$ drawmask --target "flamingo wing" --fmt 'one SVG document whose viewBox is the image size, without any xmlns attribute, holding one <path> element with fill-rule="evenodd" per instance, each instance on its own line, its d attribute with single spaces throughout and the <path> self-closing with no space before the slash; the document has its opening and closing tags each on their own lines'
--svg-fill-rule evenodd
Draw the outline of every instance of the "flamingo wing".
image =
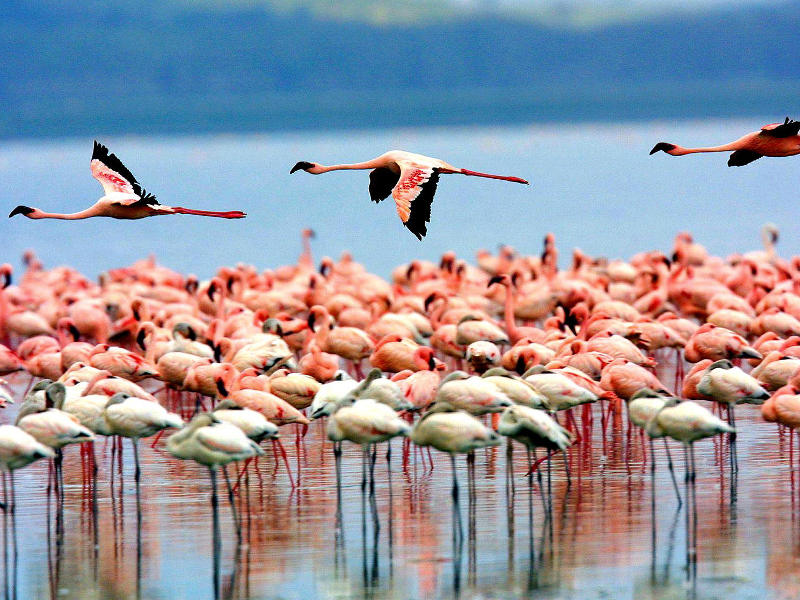
<svg viewBox="0 0 800 600">
<path fill-rule="evenodd" d="M 405 226 L 420 240 L 427 234 L 426 222 L 430 222 L 431 206 L 438 182 L 439 176 L 439 168 L 410 161 L 397 161 L 401 169 L 400 177 L 392 190 L 392 195 L 395 201 L 398 214 Z"/>
<path fill-rule="evenodd" d="M 778 123 L 766 125 L 761 129 L 760 135 L 779 138 L 795 136 L 800 132 L 800 121 L 791 120 L 787 116 L 783 124 Z"/>
<path fill-rule="evenodd" d="M 762 157 L 762 154 L 748 150 L 737 150 L 730 155 L 728 162 L 728 167 L 737 166 L 743 166 L 752 162 Z"/>
<path fill-rule="evenodd" d="M 103 188 L 106 195 L 114 194 L 115 202 L 120 204 L 129 205 L 141 201 L 147 204 L 158 204 L 154 195 L 149 193 L 144 190 L 133 175 L 115 154 L 109 152 L 107 147 L 95 141 L 92 158 L 90 164 L 93 177 L 99 181 Z"/>
<path fill-rule="evenodd" d="M 394 172 L 390 169 L 385 167 L 381 167 L 375 169 L 370 172 L 370 178 L 369 191 L 372 200 L 377 203 L 385 199 L 391 195 L 392 190 L 400 178 L 400 174 Z"/>
</svg>

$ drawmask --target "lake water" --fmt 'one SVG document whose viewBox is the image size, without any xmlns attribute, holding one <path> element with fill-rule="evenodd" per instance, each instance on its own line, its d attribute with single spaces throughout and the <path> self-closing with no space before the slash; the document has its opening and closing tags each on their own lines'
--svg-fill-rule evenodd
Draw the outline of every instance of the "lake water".
<svg viewBox="0 0 800 600">
<path fill-rule="evenodd" d="M 309 226 L 319 234 L 314 243 L 315 256 L 337 256 L 347 248 L 371 270 L 387 276 L 393 266 L 415 258 L 437 259 L 447 249 L 471 259 L 478 248 L 494 249 L 504 242 L 526 253 L 540 253 L 543 234 L 554 231 L 565 261 L 574 246 L 590 254 L 624 258 L 644 249 L 670 249 L 675 233 L 688 229 L 714 253 L 724 255 L 760 247 L 759 226 L 771 220 L 782 228 L 781 252 L 788 254 L 800 252 L 800 222 L 797 218 L 797 163 L 791 159 L 763 159 L 743 168 L 727 168 L 726 155 L 710 154 L 677 158 L 647 153 L 661 139 L 688 146 L 724 143 L 782 116 L 776 115 L 762 119 L 642 123 L 534 125 L 504 128 L 439 128 L 258 135 L 218 135 L 202 137 L 99 137 L 163 203 L 205 209 L 243 209 L 249 216 L 243 222 L 184 216 L 130 222 L 99 219 L 76 222 L 2 220 L 3 259 L 16 264 L 23 249 L 34 247 L 47 265 L 67 263 L 92 276 L 153 253 L 169 267 L 207 277 L 217 266 L 244 261 L 265 269 L 297 260 L 300 230 Z M 443 176 L 433 205 L 428 237 L 421 243 L 400 224 L 390 199 L 377 206 L 369 200 L 367 172 L 337 172 L 314 177 L 302 172 L 289 176 L 289 168 L 300 159 L 329 164 L 367 160 L 395 147 L 442 158 L 459 167 L 525 177 L 532 186 L 457 176 Z M 102 190 L 90 175 L 91 138 L 50 141 L 11 141 L 0 148 L 0 181 L 5 215 L 18 203 L 56 212 L 74 212 L 96 201 Z"/>
<path fill-rule="evenodd" d="M 238 549 L 228 503 L 221 496 L 222 548 L 219 558 L 220 598 L 243 599 L 313 598 L 414 598 L 697 599 L 789 599 L 800 594 L 800 520 L 796 455 L 791 465 L 788 435 L 779 435 L 774 425 L 762 421 L 756 407 L 744 406 L 738 411 L 739 483 L 731 487 L 726 441 L 720 437 L 697 443 L 698 560 L 696 577 L 687 578 L 684 510 L 678 510 L 660 443 L 656 448 L 655 530 L 649 469 L 636 436 L 627 455 L 622 418 L 610 424 L 604 446 L 595 405 L 593 434 L 570 451 L 572 486 L 567 486 L 561 459 L 553 461 L 553 520 L 546 519 L 537 484 L 529 492 L 524 452 L 516 446 L 514 462 L 515 493 L 507 488 L 505 447 L 477 452 L 475 502 L 469 502 L 464 457 L 458 458 L 464 541 L 453 540 L 450 459 L 434 451 L 432 471 L 423 457 L 413 453 L 404 467 L 399 441 L 393 443 L 391 487 L 384 462 L 385 445 L 379 450 L 376 471 L 376 510 L 380 530 L 375 536 L 370 503 L 361 495 L 361 450 L 349 444 L 344 449 L 341 530 L 337 535 L 336 489 L 332 450 L 320 423 L 313 423 L 298 453 L 291 425 L 282 429 L 291 468 L 303 467 L 300 485 L 293 491 L 283 466 L 278 466 L 270 450 L 236 494 L 243 521 L 243 545 Z M 212 598 L 214 589 L 209 477 L 205 468 L 170 458 L 162 440 L 154 448 L 142 441 L 141 518 L 137 518 L 130 446 L 125 442 L 121 489 L 119 473 L 112 488 L 110 481 L 110 446 L 98 441 L 98 533 L 95 547 L 89 491 L 84 488 L 78 447 L 65 451 L 65 501 L 62 517 L 46 497 L 47 464 L 41 461 L 17 473 L 19 552 L 17 573 L 10 569 L 9 585 L 20 598 Z M 682 451 L 671 444 L 682 482 Z M 13 420 L 15 407 L 2 412 L 2 422 Z"/>
<path fill-rule="evenodd" d="M 725 155 L 647 156 L 657 140 L 698 146 L 729 141 L 763 123 L 727 121 L 561 125 L 175 138 L 101 138 L 163 203 L 208 209 L 245 209 L 245 222 L 173 216 L 134 222 L 94 219 L 80 222 L 2 220 L 3 260 L 18 264 L 23 249 L 34 248 L 47 266 L 71 264 L 90 276 L 153 253 L 167 266 L 207 277 L 220 265 L 245 261 L 266 269 L 294 261 L 300 250 L 299 231 L 306 226 L 315 229 L 314 256 L 337 255 L 347 248 L 372 271 L 387 275 L 393 266 L 414 258 L 436 259 L 447 249 L 471 258 L 478 248 L 507 243 L 526 253 L 538 253 L 544 233 L 554 231 L 565 261 L 572 247 L 614 258 L 653 248 L 669 250 L 676 231 L 689 230 L 716 255 L 759 248 L 759 227 L 769 220 L 781 226 L 781 254 L 799 253 L 795 161 L 766 158 L 739 170 L 727 168 Z M 294 491 L 270 451 L 260 464 L 261 480 L 253 474 L 238 500 L 245 522 L 244 544 L 238 551 L 228 507 L 222 501 L 221 591 L 224 598 L 607 598 L 665 599 L 792 598 L 800 596 L 800 512 L 796 461 L 790 465 L 788 442 L 750 406 L 740 410 L 739 483 L 732 491 L 724 439 L 698 443 L 699 552 L 696 578 L 686 580 L 684 512 L 677 512 L 661 447 L 657 449 L 655 538 L 652 525 L 650 480 L 638 442 L 626 461 L 622 429 L 612 427 L 603 450 L 597 406 L 591 452 L 571 451 L 573 484 L 567 488 L 560 460 L 553 471 L 553 521 L 546 520 L 536 486 L 530 516 L 524 454 L 515 449 L 515 495 L 507 492 L 504 447 L 478 453 L 475 505 L 470 511 L 463 459 L 459 459 L 464 543 L 453 543 L 449 459 L 434 452 L 433 471 L 416 455 L 405 469 L 396 441 L 389 487 L 382 455 L 376 469 L 379 536 L 374 537 L 369 503 L 361 503 L 359 449 L 345 448 L 342 535 L 336 536 L 336 489 L 331 448 L 315 423 L 298 454 L 290 427 L 283 432 L 291 465 L 302 465 L 302 483 Z M 47 511 L 47 464 L 40 462 L 18 473 L 19 565 L 9 584 L 19 598 L 213 598 L 213 561 L 208 472 L 167 456 L 161 442 L 154 449 L 143 443 L 142 520 L 137 521 L 130 448 L 125 446 L 124 485 L 111 500 L 109 449 L 99 442 L 98 534 L 95 546 L 89 497 L 83 489 L 78 449 L 66 451 L 63 536 L 56 535 L 56 510 Z M 400 225 L 390 201 L 377 206 L 369 202 L 366 173 L 348 172 L 315 176 L 287 171 L 298 159 L 330 163 L 365 160 L 394 146 L 440 157 L 460 167 L 527 177 L 532 187 L 454 176 L 442 178 L 427 239 L 420 243 Z M 70 213 L 97 199 L 101 189 L 89 176 L 90 139 L 7 143 L 0 151 L 0 176 L 6 213 L 19 203 Z M 15 407 L 0 413 L 1 422 L 13 422 Z M 17 375 L 13 383 L 20 392 L 28 376 Z"/>
</svg>

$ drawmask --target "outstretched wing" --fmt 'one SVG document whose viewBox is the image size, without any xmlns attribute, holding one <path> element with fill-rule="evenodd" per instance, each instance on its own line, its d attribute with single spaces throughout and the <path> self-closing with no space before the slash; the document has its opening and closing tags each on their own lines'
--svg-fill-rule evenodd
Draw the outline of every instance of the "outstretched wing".
<svg viewBox="0 0 800 600">
<path fill-rule="evenodd" d="M 438 168 L 409 161 L 398 161 L 401 171 L 400 176 L 392 191 L 392 195 L 395 201 L 398 214 L 405 226 L 420 240 L 427 234 L 426 222 L 430 222 L 431 206 L 438 182 L 439 172 Z"/>
<path fill-rule="evenodd" d="M 779 138 L 795 136 L 800 132 L 800 121 L 791 120 L 787 116 L 783 124 L 778 123 L 766 125 L 761 129 L 760 135 Z"/>
<path fill-rule="evenodd" d="M 375 169 L 370 172 L 370 177 L 369 192 L 372 200 L 377 203 L 387 198 L 392 192 L 392 190 L 400 178 L 400 174 L 393 172 L 390 168 L 381 167 Z"/>
<path fill-rule="evenodd" d="M 109 152 L 108 148 L 95 140 L 92 158 L 90 164 L 93 177 L 99 181 L 103 188 L 106 195 L 115 194 L 119 195 L 123 194 L 130 195 L 129 199 L 119 196 L 118 202 L 125 205 L 141 201 L 147 204 L 158 204 L 154 195 L 150 194 L 143 189 L 133 175 L 115 154 Z"/>
<path fill-rule="evenodd" d="M 728 162 L 728 167 L 737 166 L 742 166 L 750 163 L 762 157 L 762 154 L 748 150 L 737 150 L 730 155 Z"/>
</svg>

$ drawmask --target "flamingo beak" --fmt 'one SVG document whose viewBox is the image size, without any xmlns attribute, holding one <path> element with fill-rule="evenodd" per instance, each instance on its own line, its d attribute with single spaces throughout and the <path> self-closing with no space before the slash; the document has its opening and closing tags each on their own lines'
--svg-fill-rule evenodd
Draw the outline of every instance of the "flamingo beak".
<svg viewBox="0 0 800 600">
<path fill-rule="evenodd" d="M 9 217 L 10 218 L 18 214 L 27 215 L 33 212 L 35 209 L 23 205 L 19 205 L 10 212 Z"/>
<path fill-rule="evenodd" d="M 12 284 L 12 277 L 11 273 L 7 272 L 5 272 L 4 274 L 3 272 L 4 280 L 2 285 L 2 289 L 4 289 L 8 287 Z"/>
<path fill-rule="evenodd" d="M 488 283 L 487 287 L 490 287 L 495 284 L 501 283 L 503 280 L 502 276 L 496 275 L 492 277 L 491 277 Z"/>
<path fill-rule="evenodd" d="M 675 148 L 674 144 L 663 142 L 659 142 L 652 148 L 649 154 L 652 155 L 659 151 L 663 151 L 667 153 Z"/>
<path fill-rule="evenodd" d="M 314 166 L 314 164 L 306 161 L 297 162 L 291 169 L 290 171 L 290 175 L 299 170 L 303 170 L 306 171 Z"/>
</svg>

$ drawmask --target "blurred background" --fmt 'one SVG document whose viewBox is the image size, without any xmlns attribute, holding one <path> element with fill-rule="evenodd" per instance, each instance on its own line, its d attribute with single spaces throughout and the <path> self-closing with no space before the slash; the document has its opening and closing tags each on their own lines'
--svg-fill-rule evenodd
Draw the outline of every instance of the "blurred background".
<svg viewBox="0 0 800 600">
<path fill-rule="evenodd" d="M 714 253 L 727 253 L 759 246 L 759 225 L 774 220 L 784 232 L 780 247 L 785 253 L 798 251 L 795 220 L 796 159 L 764 159 L 741 169 L 727 169 L 723 154 L 675 158 L 647 153 L 661 139 L 685 145 L 719 144 L 787 116 L 794 116 L 800 83 L 800 3 L 765 0 L 528 0 L 324 1 L 312 0 L 169 0 L 60 2 L 6 0 L 0 8 L 0 182 L 5 211 L 20 203 L 63 212 L 77 211 L 100 196 L 88 168 L 92 138 L 107 144 L 162 203 L 212 209 L 244 209 L 250 214 L 244 223 L 176 217 L 129 223 L 94 220 L 80 223 L 3 221 L 4 260 L 16 260 L 23 248 L 34 247 L 46 263 L 69 262 L 91 275 L 154 251 L 168 265 L 206 275 L 221 263 L 243 260 L 265 268 L 295 260 L 302 227 L 317 229 L 317 253 L 336 255 L 346 248 L 383 275 L 395 264 L 413 258 L 435 258 L 447 248 L 471 257 L 476 249 L 508 242 L 524 252 L 539 252 L 542 235 L 552 230 L 565 251 L 576 245 L 591 253 L 625 257 L 639 250 L 669 246 L 676 231 L 688 229 Z M 533 187 L 451 177 L 440 183 L 427 239 L 421 244 L 402 227 L 389 200 L 377 208 L 369 202 L 366 173 L 287 174 L 297 159 L 331 163 L 363 161 L 394 147 L 435 156 L 461 167 L 526 177 Z"/>
</svg>

